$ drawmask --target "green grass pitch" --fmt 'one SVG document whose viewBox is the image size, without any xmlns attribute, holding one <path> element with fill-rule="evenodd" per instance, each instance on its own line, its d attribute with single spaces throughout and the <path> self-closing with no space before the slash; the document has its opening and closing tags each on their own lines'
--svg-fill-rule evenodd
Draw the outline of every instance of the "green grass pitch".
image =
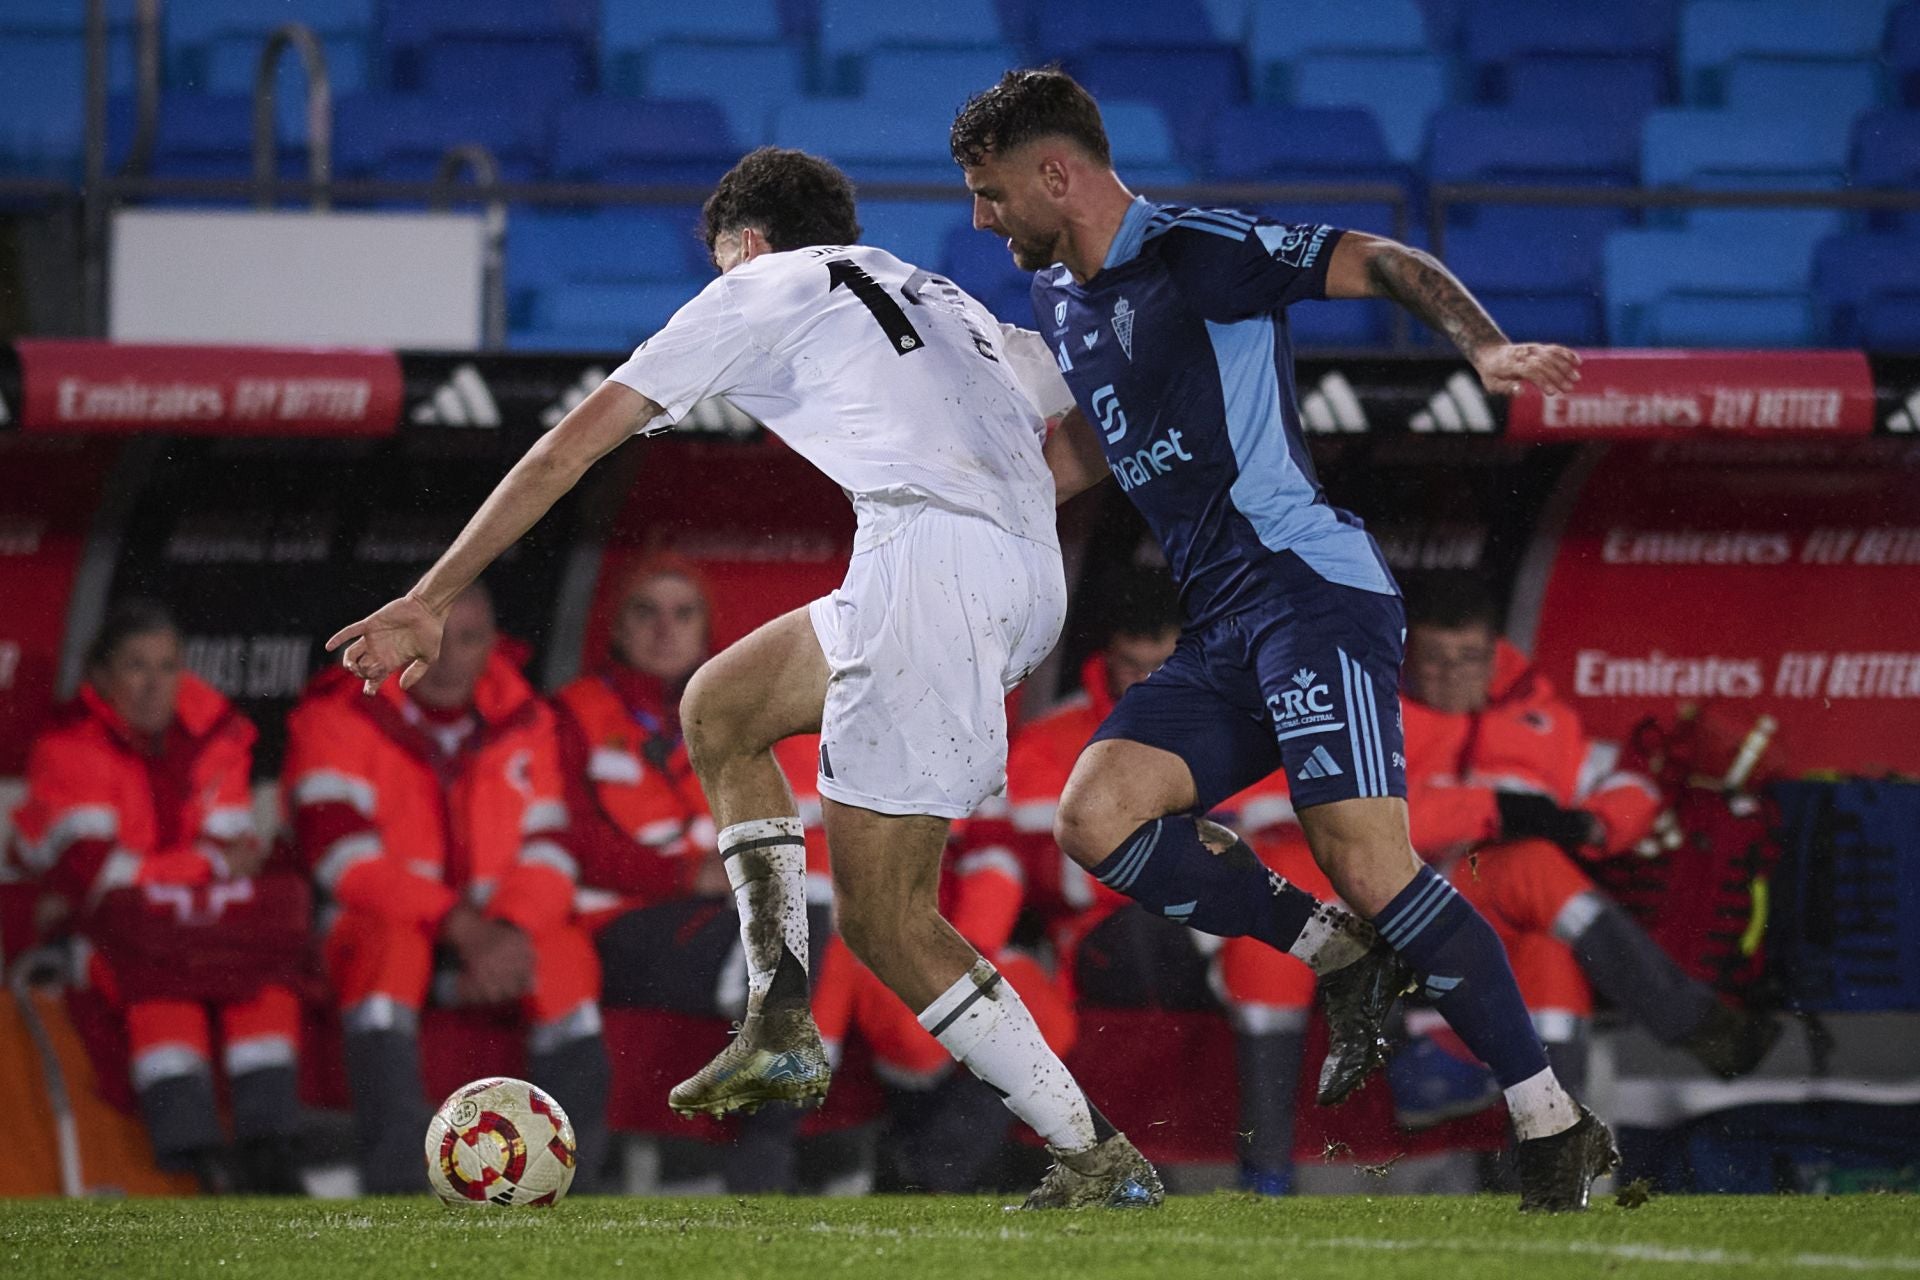
<svg viewBox="0 0 1920 1280">
<path fill-rule="evenodd" d="M 0 1277 L 198 1276 L 386 1280 L 391 1277 L 650 1277 L 823 1278 L 866 1274 L 912 1280 L 976 1277 L 1178 1280 L 1206 1276 L 1418 1278 L 1729 1277 L 1920 1276 L 1920 1197 L 1901 1195 L 1776 1198 L 1660 1198 L 1632 1211 L 1604 1201 L 1586 1215 L 1523 1219 L 1507 1197 L 1320 1198 L 1271 1201 L 1218 1195 L 1174 1198 L 1162 1210 L 1019 1215 L 992 1199 L 575 1199 L 552 1211 L 448 1210 L 428 1201 L 184 1201 L 0 1202 Z"/>
</svg>

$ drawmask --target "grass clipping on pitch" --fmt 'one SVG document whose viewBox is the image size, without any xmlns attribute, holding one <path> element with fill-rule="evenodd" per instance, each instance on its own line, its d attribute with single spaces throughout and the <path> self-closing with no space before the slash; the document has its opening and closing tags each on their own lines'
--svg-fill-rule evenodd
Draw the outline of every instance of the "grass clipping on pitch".
<svg viewBox="0 0 1920 1280">
<path fill-rule="evenodd" d="M 995 1199 L 575 1199 L 552 1211 L 452 1211 L 426 1200 L 0 1202 L 0 1277 L 241 1276 L 384 1280 L 389 1277 L 740 1277 L 744 1280 L 876 1275 L 912 1280 L 975 1277 L 1183 1280 L 1196 1276 L 1418 1278 L 1713 1276 L 1920 1276 L 1920 1196 L 1887 1194 L 1840 1197 L 1662 1197 L 1630 1212 L 1606 1198 L 1585 1215 L 1522 1218 L 1510 1197 L 1340 1197 L 1268 1201 L 1225 1194 L 1171 1199 L 1163 1210 L 1018 1215 Z"/>
</svg>

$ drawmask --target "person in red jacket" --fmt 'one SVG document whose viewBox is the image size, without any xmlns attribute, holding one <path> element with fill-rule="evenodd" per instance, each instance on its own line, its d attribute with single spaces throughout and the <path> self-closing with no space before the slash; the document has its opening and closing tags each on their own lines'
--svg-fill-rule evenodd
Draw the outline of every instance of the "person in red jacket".
<svg viewBox="0 0 1920 1280">
<path fill-rule="evenodd" d="M 680 719 L 681 698 L 690 676 L 709 655 L 710 596 L 698 567 L 680 555 L 659 553 L 645 557 L 626 573 L 610 629 L 607 660 L 555 694 L 562 767 L 580 872 L 575 904 L 593 934 L 602 964 L 606 1005 L 738 1018 L 744 1013 L 746 989 L 734 899 L 718 855 L 714 822 L 689 760 Z M 770 1107 L 741 1118 L 721 1170 L 727 1191 L 740 1194 L 792 1190 L 796 1184 L 794 1141 L 800 1116 L 793 1108 Z M 816 747 L 798 742 L 781 756 L 797 792 L 811 786 Z M 827 884 L 822 876 L 811 926 L 813 937 L 827 938 Z M 808 816 L 809 856 L 824 852 L 816 799 Z"/>
<path fill-rule="evenodd" d="M 407 693 L 390 681 L 368 698 L 360 680 L 336 668 L 321 673 L 291 715 L 283 786 L 298 848 L 327 904 L 324 956 L 345 1031 L 347 1072 L 358 1124 L 363 1185 L 371 1194 L 421 1191 L 419 1136 L 425 1121 L 417 1035 L 419 1011 L 429 997 L 467 1005 L 518 1004 L 528 1024 L 528 1073 L 563 1105 L 576 1126 L 580 1178 L 591 1180 L 604 1157 L 609 1068 L 601 1038 L 600 969 L 590 935 L 574 920 L 576 861 L 569 847 L 554 719 L 499 643 L 490 596 L 476 584 L 452 605 L 440 662 Z M 435 981 L 437 956 L 451 963 Z"/>
<path fill-rule="evenodd" d="M 1780 1032 L 1773 1018 L 1736 1012 L 1683 970 L 1581 869 L 1580 862 L 1627 855 L 1651 829 L 1662 800 L 1650 779 L 1616 768 L 1617 750 L 1587 738 L 1574 711 L 1517 649 L 1499 638 L 1500 610 L 1478 579 L 1444 576 L 1432 580 L 1411 601 L 1404 713 L 1412 843 L 1423 858 L 1446 871 L 1456 888 L 1489 919 L 1506 944 L 1520 986 L 1559 1077 L 1577 1092 L 1585 1078 L 1587 1025 L 1595 989 L 1663 1042 L 1684 1048 L 1710 1070 L 1728 1079 L 1752 1070 Z M 1473 1079 L 1457 1072 L 1465 1048 L 1421 1013 L 1408 1014 L 1413 1040 L 1390 1071 L 1403 1119 L 1433 1121 L 1472 1105 Z"/>
<path fill-rule="evenodd" d="M 193 1169 L 210 1189 L 298 1192 L 296 1068 L 300 1011 L 293 989 L 305 960 L 306 894 L 296 876 L 256 877 L 268 855 L 252 821 L 250 776 L 255 730 L 219 693 L 183 669 L 180 634 L 164 607 L 133 599 L 113 608 L 88 653 L 85 683 L 59 723 L 32 744 L 13 858 L 41 887 L 37 915 L 48 932 L 73 931 L 90 947 L 87 978 L 124 1016 L 134 1089 L 162 1168 Z M 240 1165 L 228 1159 L 211 1076 L 217 1022 Z"/>
</svg>

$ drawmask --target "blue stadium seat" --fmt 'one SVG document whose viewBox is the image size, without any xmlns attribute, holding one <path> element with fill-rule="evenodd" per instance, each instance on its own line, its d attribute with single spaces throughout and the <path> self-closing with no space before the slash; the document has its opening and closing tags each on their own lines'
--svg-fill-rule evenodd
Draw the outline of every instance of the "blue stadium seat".
<svg viewBox="0 0 1920 1280">
<path fill-rule="evenodd" d="M 1645 327 L 1638 341 L 1654 346 L 1756 349 L 1794 348 L 1812 345 L 1815 331 L 1811 301 L 1803 294 L 1764 296 L 1721 295 L 1709 294 L 1679 294 L 1657 299 L 1646 312 Z"/>
<path fill-rule="evenodd" d="M 197 83 L 212 92 L 252 91 L 250 76 L 243 89 L 233 88 L 230 76 L 218 85 L 213 82 L 212 65 L 216 57 L 230 61 L 251 48 L 254 59 L 270 33 L 284 25 L 299 23 L 326 39 L 330 64 L 351 57 L 358 63 L 358 79 L 336 81 L 336 92 L 354 92 L 366 84 L 367 43 L 375 20 L 375 0 L 301 0 L 296 4 L 267 3 L 262 0 L 189 0 L 163 5 L 164 54 L 170 85 Z M 356 54 L 335 53 L 340 47 L 355 47 Z"/>
<path fill-rule="evenodd" d="M 283 25 L 299 23 L 322 35 L 349 33 L 364 35 L 375 27 L 376 0 L 299 0 L 277 3 L 268 0 L 176 0 L 163 6 L 165 38 L 168 49 L 202 46 L 224 35 L 250 35 L 262 38 Z"/>
<path fill-rule="evenodd" d="M 1101 110 L 1116 167 L 1129 184 L 1149 187 L 1180 184 L 1192 181 L 1192 173 L 1181 164 L 1173 134 L 1165 115 L 1154 103 L 1134 100 L 1116 100 L 1102 103 Z"/>
<path fill-rule="evenodd" d="M 948 155 L 948 137 L 954 109 L 943 103 L 924 101 L 889 104 L 883 111 L 861 100 L 827 99 L 797 99 L 775 112 L 772 139 L 776 145 L 794 147 L 826 156 L 847 171 L 856 181 L 919 181 L 957 184 L 958 172 Z"/>
<path fill-rule="evenodd" d="M 1470 286 L 1509 293 L 1542 292 L 1598 292 L 1604 240 L 1565 220 L 1539 219 L 1530 224 L 1484 216 L 1473 224 L 1449 230 L 1442 248 L 1443 261 Z"/>
<path fill-rule="evenodd" d="M 253 109 L 251 95 L 214 95 L 168 92 L 161 97 L 151 170 L 155 176 L 203 178 L 245 178 L 252 173 Z M 286 176 L 303 175 L 294 147 L 280 146 L 281 173 Z M 131 104 L 122 98 L 115 113 L 131 117 Z"/>
<path fill-rule="evenodd" d="M 632 77 L 607 89 L 634 95 L 644 93 L 657 98 L 711 97 L 725 114 L 734 140 L 744 150 L 769 140 L 773 111 L 805 90 L 804 51 L 789 43 L 725 44 L 666 42 L 651 47 L 643 63 L 631 63 Z"/>
<path fill-rule="evenodd" d="M 1426 171 L 1434 182 L 1499 181 L 1527 183 L 1632 184 L 1638 167 L 1639 138 L 1631 120 L 1584 116 L 1556 117 L 1512 110 L 1452 106 L 1433 113 Z"/>
<path fill-rule="evenodd" d="M 1621 212 L 1609 209 L 1490 206 L 1478 209 L 1472 223 L 1449 230 L 1440 254 L 1448 266 L 1468 284 L 1506 330 L 1521 339 L 1588 345 L 1604 340 L 1600 293 L 1601 261 L 1605 234 L 1617 225 Z"/>
<path fill-rule="evenodd" d="M 1529 53 L 1598 54 L 1665 56 L 1672 46 L 1677 0 L 1610 0 L 1606 3 L 1553 4 L 1530 0 L 1476 0 L 1466 8 L 1463 36 L 1466 57 L 1475 64 L 1497 64 Z"/>
<path fill-rule="evenodd" d="M 1727 112 L 1656 110 L 1649 115 L 1644 126 L 1641 180 L 1650 185 L 1691 185 L 1728 179 L 1786 186 L 1831 186 L 1840 183 L 1847 167 L 1849 123 L 1820 117 L 1789 114 L 1770 118 L 1763 129 L 1753 119 Z"/>
<path fill-rule="evenodd" d="M 1909 107 L 1920 107 L 1920 0 L 1910 0 L 1890 14 L 1883 53 L 1895 83 L 1896 96 Z"/>
<path fill-rule="evenodd" d="M 543 107 L 535 109 L 506 97 L 470 96 L 446 100 L 417 94 L 370 93 L 344 97 L 335 104 L 334 168 L 340 176 L 412 181 L 432 179 L 442 156 L 454 145 L 472 142 L 486 146 L 500 164 L 504 178 L 517 181 L 544 176 L 547 165 L 547 134 L 551 111 Z"/>
<path fill-rule="evenodd" d="M 711 183 L 737 162 L 740 152 L 717 105 L 706 99 L 673 100 L 602 97 L 569 101 L 555 114 L 552 168 L 559 177 L 620 183 Z"/>
<path fill-rule="evenodd" d="M 860 54 L 884 45 L 912 45 L 932 47 L 964 47 L 997 46 L 1003 42 L 998 19 L 992 0 L 942 0 L 937 4 L 903 5 L 894 0 L 820 0 L 818 46 L 823 57 L 833 59 Z"/>
<path fill-rule="evenodd" d="M 1606 341 L 1602 300 L 1598 292 L 1533 290 L 1512 293 L 1493 288 L 1476 289 L 1477 295 L 1503 329 L 1519 341 L 1553 342 L 1574 346 L 1598 346 Z"/>
<path fill-rule="evenodd" d="M 185 64 L 192 74 L 172 82 L 177 88 L 190 86 L 214 94 L 252 94 L 259 60 L 265 45 L 264 37 L 253 35 L 222 35 L 196 50 Z M 361 92 L 371 87 L 369 48 L 364 39 L 342 35 L 322 41 L 330 90 L 336 96 Z M 276 87 L 280 100 L 301 99 L 305 91 L 305 77 L 298 54 L 290 51 L 281 56 Z"/>
<path fill-rule="evenodd" d="M 381 40 L 387 49 L 415 49 L 452 37 L 570 38 L 591 44 L 601 27 L 598 0 L 403 0 L 397 4 L 391 1 L 382 5 Z M 638 8 L 655 8 L 654 0 L 627 0 Z M 661 9 L 693 6 L 657 5 Z"/>
<path fill-rule="evenodd" d="M 1530 55 L 1509 61 L 1503 69 L 1504 101 L 1514 111 L 1550 116 L 1632 120 L 1635 131 L 1647 112 L 1668 101 L 1668 71 L 1663 60 L 1648 56 L 1580 55 Z"/>
<path fill-rule="evenodd" d="M 659 60 L 649 57 L 656 47 L 674 41 L 702 44 L 740 43 L 765 45 L 780 38 L 782 28 L 777 0 L 740 0 L 725 4 L 693 4 L 661 3 L 657 0 L 606 0 L 600 35 L 601 75 L 603 85 L 618 92 L 637 93 L 644 91 L 660 94 L 661 90 L 641 77 L 644 66 L 648 75 L 657 70 Z M 722 85 L 732 89 L 736 81 L 711 81 L 709 89 Z"/>
<path fill-rule="evenodd" d="M 969 98 L 998 82 L 1006 70 L 1024 65 L 1020 54 L 1008 45 L 971 49 L 892 47 L 876 49 L 866 57 L 862 98 L 873 103 L 905 102 L 921 99 L 949 104 L 956 112 Z"/>
<path fill-rule="evenodd" d="M 506 255 L 510 326 L 523 329 L 534 322 L 540 293 L 567 282 L 635 283 L 675 283 L 690 297 L 713 273 L 693 229 L 696 216 L 690 207 L 662 208 L 611 206 L 589 211 L 544 209 L 538 206 L 512 209 L 508 221 Z"/>
<path fill-rule="evenodd" d="M 941 270 L 946 244 L 953 233 L 970 228 L 970 207 L 963 191 L 956 189 L 956 198 L 945 201 L 862 200 L 857 211 L 862 228 L 861 242 L 887 250 L 900 259 L 931 271 Z M 1004 242 L 980 232 L 972 234 L 997 246 L 1005 253 Z"/>
<path fill-rule="evenodd" d="M 83 42 L 77 36 L 40 34 L 0 36 L 0 173 L 19 176 L 77 176 L 84 147 L 84 108 L 86 89 L 86 62 Z"/>
<path fill-rule="evenodd" d="M 1813 285 L 1816 298 L 1827 311 L 1828 327 L 1824 338 L 1836 345 L 1854 345 L 1867 343 L 1863 330 L 1873 306 L 1887 300 L 1900 307 L 1920 301 L 1920 236 L 1877 233 L 1860 233 L 1832 237 L 1819 244 L 1814 256 Z"/>
<path fill-rule="evenodd" d="M 1223 108 L 1248 101 L 1246 67 L 1238 46 L 1214 43 L 1208 44 L 1171 44 L 1151 49 L 1139 47 L 1091 50 L 1068 60 L 1065 67 L 1104 104 L 1121 98 L 1151 102 L 1158 106 L 1172 125 L 1179 154 L 1196 164 L 1207 152 L 1212 120 Z"/>
<path fill-rule="evenodd" d="M 1466 12 L 1472 0 L 1419 0 L 1432 50 L 1455 54 L 1460 51 L 1463 41 Z"/>
<path fill-rule="evenodd" d="M 1869 301 L 1863 310 L 1859 325 L 1859 340 L 1861 345 L 1874 350 L 1909 352 L 1920 350 L 1920 292 L 1896 296 L 1884 296 Z"/>
<path fill-rule="evenodd" d="M 1767 336 L 1786 345 L 1802 345 L 1811 338 L 1810 307 L 1807 296 L 1811 267 L 1807 254 L 1769 244 L 1691 230 L 1658 229 L 1616 232 L 1608 238 L 1604 251 L 1608 332 L 1613 343 L 1627 345 L 1685 341 L 1754 342 Z M 1702 318 L 1712 314 L 1712 306 L 1702 308 L 1701 300 L 1730 305 L 1722 336 L 1703 337 Z M 1656 306 L 1677 299 L 1694 299 L 1684 306 Z"/>
<path fill-rule="evenodd" d="M 1204 0 L 1161 0 L 1149 7 L 1140 7 L 1111 0 L 1046 0 L 1035 9 L 1031 42 L 1038 63 L 1061 58 L 1098 46 L 1159 46 L 1167 33 L 1198 33 L 1210 30 L 1210 20 Z"/>
<path fill-rule="evenodd" d="M 1853 130 L 1852 173 L 1855 182 L 1865 186 L 1920 188 L 1920 109 L 1885 109 L 1861 116 Z"/>
<path fill-rule="evenodd" d="M 642 52 L 649 46 L 670 39 L 705 41 L 770 41 L 784 34 L 779 0 L 732 0 L 725 4 L 663 3 L 659 0 L 603 0 L 600 27 L 603 55 L 610 60 L 617 55 Z"/>
<path fill-rule="evenodd" d="M 591 64 L 598 25 L 597 0 L 409 0 L 384 6 L 380 40 L 394 88 L 415 92 L 427 83 L 426 61 L 437 51 L 455 43 L 482 48 L 497 42 L 558 45 L 572 49 L 576 58 Z M 570 79 L 576 74 L 569 69 L 563 76 Z"/>
<path fill-rule="evenodd" d="M 1253 6 L 1246 53 L 1266 96 L 1283 97 L 1287 91 L 1289 66 L 1310 54 L 1367 52 L 1422 53 L 1429 49 L 1424 19 L 1414 0 L 1372 0 L 1358 5 L 1348 0 L 1293 0 L 1289 4 L 1261 3 Z"/>
<path fill-rule="evenodd" d="M 1713 101 L 1724 66 L 1745 54 L 1813 58 L 1873 58 L 1879 53 L 1886 16 L 1885 0 L 1691 0 L 1681 18 L 1678 49 L 1684 88 L 1689 98 Z"/>
<path fill-rule="evenodd" d="M 1254 0 L 1204 0 L 1213 38 L 1244 45 L 1250 35 L 1255 8 L 1259 7 Z"/>
<path fill-rule="evenodd" d="M 1782 114 L 1813 115 L 1849 127 L 1856 116 L 1877 105 L 1881 97 L 1881 74 L 1872 61 L 1808 61 L 1767 58 L 1740 58 L 1729 64 L 1725 71 L 1725 110 L 1750 117 L 1757 123 Z"/>
<path fill-rule="evenodd" d="M 1262 104 L 1225 110 L 1214 119 L 1208 169 L 1211 177 L 1228 180 L 1323 180 L 1334 178 L 1361 180 L 1397 180 L 1405 174 L 1389 152 L 1376 118 L 1364 107 L 1315 108 Z"/>
<path fill-rule="evenodd" d="M 0 34 L 79 35 L 85 33 L 87 0 L 10 0 L 0 11 Z M 111 25 L 131 24 L 135 0 L 109 0 L 109 18 Z"/>
<path fill-rule="evenodd" d="M 197 77 L 184 83 L 176 80 L 173 87 L 220 95 L 251 95 L 263 40 L 253 36 L 227 36 L 195 52 L 190 65 L 205 58 Z M 280 59 L 275 80 L 277 131 L 282 139 L 304 143 L 307 136 L 306 77 L 299 56 L 289 53 Z M 341 36 L 324 42 L 329 88 L 335 97 L 363 92 L 369 87 L 368 48 L 364 41 Z"/>
<path fill-rule="evenodd" d="M 1352 348 L 1378 346 L 1386 343 L 1391 338 L 1392 312 L 1385 302 L 1340 300 L 1308 302 L 1288 308 L 1287 315 L 1292 338 L 1297 347 L 1307 349 Z"/>
<path fill-rule="evenodd" d="M 702 286 L 694 283 L 676 281 L 648 283 L 599 283 L 561 282 L 540 294 L 534 309 L 534 329 L 551 334 L 564 334 L 606 349 L 630 348 L 659 330 Z"/>
<path fill-rule="evenodd" d="M 1431 55 L 1359 54 L 1311 55 L 1296 64 L 1293 82 L 1293 99 L 1303 106 L 1365 106 L 1375 113 L 1394 158 L 1410 164 L 1418 159 L 1425 140 L 1428 117 L 1448 99 L 1448 74 L 1444 60 Z"/>
<path fill-rule="evenodd" d="M 575 39 L 535 37 L 523 38 L 446 38 L 418 51 L 414 63 L 417 88 L 432 96 L 451 98 L 466 96 L 492 101 L 511 99 L 524 104 L 551 104 L 561 99 L 594 91 L 593 63 L 586 49 Z"/>
</svg>

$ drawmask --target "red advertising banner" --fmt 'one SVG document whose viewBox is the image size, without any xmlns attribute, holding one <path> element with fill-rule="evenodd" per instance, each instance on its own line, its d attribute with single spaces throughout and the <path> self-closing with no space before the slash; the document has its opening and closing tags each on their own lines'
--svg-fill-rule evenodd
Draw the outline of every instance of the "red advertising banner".
<svg viewBox="0 0 1920 1280">
<path fill-rule="evenodd" d="M 174 346 L 60 340 L 16 343 L 23 385 L 19 427 L 24 431 L 112 433 L 167 432 L 224 435 L 307 436 L 385 436 L 396 430 L 403 392 L 399 359 L 392 350 Z"/>
<path fill-rule="evenodd" d="M 94 512 L 118 446 L 110 442 L 75 439 L 50 441 L 0 437 L 0 472 L 8 481 L 0 487 L 0 632 L 0 777 L 22 773 L 30 741 L 53 708 L 69 604 Z"/>
<path fill-rule="evenodd" d="M 1545 396 L 1531 386 L 1510 400 L 1506 435 L 1519 440 L 1651 439 L 1690 435 L 1871 434 L 1876 416 L 1875 388 L 1866 357 L 1858 351 L 1730 351 L 1582 350 L 1581 382 L 1569 395 Z"/>
<path fill-rule="evenodd" d="M 1787 772 L 1920 773 L 1920 454 L 1875 450 L 1809 465 L 1786 459 L 1767 465 L 1732 465 L 1680 445 L 1612 449 L 1585 485 L 1554 558 L 1534 650 L 1541 667 L 1599 735 L 1620 738 L 1649 713 L 1669 718 L 1684 703 L 1714 703 L 1720 717 L 1748 725 L 1765 712 L 1779 722 L 1766 765 Z"/>
</svg>

